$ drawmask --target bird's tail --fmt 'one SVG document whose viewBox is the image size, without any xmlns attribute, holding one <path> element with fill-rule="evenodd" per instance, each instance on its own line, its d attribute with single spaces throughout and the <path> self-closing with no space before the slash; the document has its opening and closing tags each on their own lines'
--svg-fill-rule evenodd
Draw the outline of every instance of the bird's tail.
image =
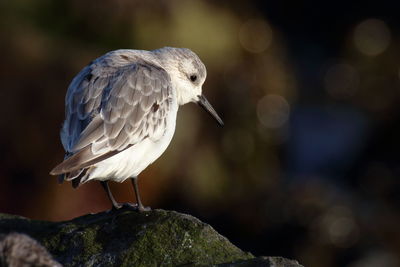
<svg viewBox="0 0 400 267">
<path fill-rule="evenodd" d="M 88 181 L 89 176 L 88 169 L 91 169 L 89 168 L 86 168 L 82 169 L 74 171 L 67 173 L 62 174 L 58 176 L 58 181 L 60 184 L 64 182 L 65 181 L 71 181 L 72 183 L 73 188 L 77 188 L 80 185 Z"/>
</svg>

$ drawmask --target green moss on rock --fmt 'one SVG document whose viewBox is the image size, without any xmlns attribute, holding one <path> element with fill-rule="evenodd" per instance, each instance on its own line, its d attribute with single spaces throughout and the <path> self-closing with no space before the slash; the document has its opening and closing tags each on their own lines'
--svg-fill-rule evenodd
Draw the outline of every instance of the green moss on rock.
<svg viewBox="0 0 400 267">
<path fill-rule="evenodd" d="M 18 232 L 25 233 L 36 239 L 47 248 L 54 258 L 65 266 L 215 266 L 221 264 L 231 264 L 225 266 L 234 266 L 234 262 L 241 263 L 254 259 L 253 255 L 242 251 L 231 243 L 224 237 L 220 235 L 210 226 L 189 215 L 181 214 L 173 211 L 155 210 L 144 213 L 139 213 L 134 211 L 123 210 L 116 212 L 105 212 L 84 216 L 65 222 L 46 222 L 30 220 L 22 217 L 0 214 L 0 233 Z"/>
<path fill-rule="evenodd" d="M 35 238 L 47 248 L 57 260 L 67 266 L 83 265 L 88 266 L 120 266 L 183 265 L 199 262 L 207 264 L 215 264 L 253 258 L 251 254 L 243 252 L 219 234 L 208 225 L 191 216 L 171 211 L 155 210 L 145 213 L 126 211 L 111 213 L 106 212 L 80 217 L 70 221 L 56 223 L 36 221 L 17 216 L 0 215 L 0 233 L 17 232 L 25 233 Z"/>
</svg>

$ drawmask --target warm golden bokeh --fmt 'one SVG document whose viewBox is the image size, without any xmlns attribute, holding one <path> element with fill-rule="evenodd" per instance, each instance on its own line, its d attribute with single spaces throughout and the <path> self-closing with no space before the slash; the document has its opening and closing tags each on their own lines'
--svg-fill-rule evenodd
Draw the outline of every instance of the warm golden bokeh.
<svg viewBox="0 0 400 267">
<path fill-rule="evenodd" d="M 64 96 L 70 81 L 90 61 L 111 50 L 125 48 L 150 50 L 165 46 L 187 47 L 196 52 L 205 63 L 208 72 L 203 91 L 225 122 L 225 127 L 221 128 L 196 104 L 180 107 L 174 140 L 163 156 L 141 174 L 139 180 L 143 201 L 154 208 L 173 209 L 192 214 L 211 224 L 240 247 L 257 255 L 278 255 L 296 259 L 306 266 L 400 266 L 400 184 L 399 176 L 400 126 L 399 111 L 400 87 L 399 18 L 396 9 L 377 3 L 379 7 L 338 1 L 329 5 L 305 2 L 167 0 L 157 1 L 120 0 L 90 1 L 15 0 L 0 2 L 0 47 L 2 54 L 0 65 L 1 88 L 0 93 L 0 212 L 6 212 L 43 220 L 64 220 L 85 214 L 110 209 L 110 204 L 99 183 L 91 182 L 74 190 L 69 183 L 58 185 L 55 177 L 49 176 L 48 171 L 64 158 L 59 135 L 64 115 Z M 129 181 L 122 184 L 112 184 L 113 193 L 119 201 L 133 201 L 135 197 Z"/>
</svg>

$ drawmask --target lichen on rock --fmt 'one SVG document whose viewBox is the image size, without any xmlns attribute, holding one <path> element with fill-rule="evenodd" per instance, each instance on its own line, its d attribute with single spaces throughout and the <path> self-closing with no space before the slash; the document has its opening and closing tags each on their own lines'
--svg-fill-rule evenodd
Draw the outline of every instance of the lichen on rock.
<svg viewBox="0 0 400 267">
<path fill-rule="evenodd" d="M 17 232 L 24 233 L 38 240 L 53 256 L 59 262 L 66 266 L 214 266 L 218 265 L 225 266 L 256 266 L 260 265 L 243 265 L 249 260 L 258 260 L 253 255 L 241 250 L 215 231 L 212 227 L 191 216 L 172 211 L 157 210 L 141 213 L 124 209 L 116 212 L 105 212 L 87 215 L 66 222 L 47 222 L 31 220 L 18 216 L 0 215 L 0 233 L 6 234 L 10 232 Z M 278 266 L 292 266 L 290 265 L 274 265 Z"/>
</svg>

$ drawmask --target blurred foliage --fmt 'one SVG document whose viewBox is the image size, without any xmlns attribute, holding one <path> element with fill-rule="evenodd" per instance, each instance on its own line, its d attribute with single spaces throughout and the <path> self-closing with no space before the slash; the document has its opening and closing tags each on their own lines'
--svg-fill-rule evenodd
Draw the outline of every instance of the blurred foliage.
<svg viewBox="0 0 400 267">
<path fill-rule="evenodd" d="M 150 50 L 165 46 L 188 47 L 197 53 L 207 66 L 208 76 L 203 90 L 223 118 L 226 126 L 221 129 L 201 110 L 193 104 L 181 107 L 173 141 L 165 154 L 141 175 L 139 181 L 145 203 L 155 208 L 174 209 L 195 215 L 210 223 L 240 247 L 259 255 L 279 255 L 297 259 L 306 266 L 400 266 L 400 213 L 398 152 L 400 147 L 399 98 L 399 22 L 396 4 L 385 0 L 373 5 L 367 1 L 361 4 L 336 1 L 316 3 L 312 1 L 194 1 L 135 1 L 129 0 L 81 1 L 17 0 L 0 2 L 0 28 L 2 59 L 0 65 L 1 90 L 0 121 L 0 211 L 18 214 L 38 219 L 63 220 L 87 213 L 108 209 L 110 204 L 98 183 L 89 183 L 74 191 L 69 184 L 59 185 L 47 172 L 64 157 L 58 134 L 64 115 L 64 96 L 69 83 L 77 72 L 93 59 L 111 50 L 125 48 Z M 111 185 L 118 201 L 133 201 L 133 193 L 129 183 Z"/>
</svg>

